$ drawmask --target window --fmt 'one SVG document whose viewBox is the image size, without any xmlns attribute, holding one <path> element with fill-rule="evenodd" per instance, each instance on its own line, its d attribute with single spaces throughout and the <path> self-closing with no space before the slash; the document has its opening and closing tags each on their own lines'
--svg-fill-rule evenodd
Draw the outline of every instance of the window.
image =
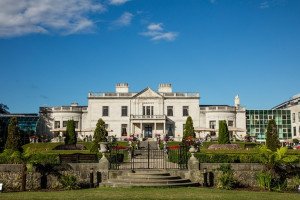
<svg viewBox="0 0 300 200">
<path fill-rule="evenodd" d="M 298 122 L 300 122 L 300 112 L 298 112 Z"/>
<path fill-rule="evenodd" d="M 296 136 L 296 127 L 293 127 L 293 136 Z"/>
<path fill-rule="evenodd" d="M 123 136 L 127 136 L 127 124 L 121 124 L 121 135 Z"/>
<path fill-rule="evenodd" d="M 128 116 L 128 107 L 126 106 L 122 106 L 121 111 L 121 116 Z"/>
<path fill-rule="evenodd" d="M 56 128 L 60 128 L 60 121 L 56 121 L 55 120 L 54 125 L 55 130 Z"/>
<path fill-rule="evenodd" d="M 295 123 L 295 113 L 292 113 L 292 122 Z"/>
<path fill-rule="evenodd" d="M 102 109 L 102 116 L 109 116 L 109 107 L 107 106 L 103 106 Z"/>
<path fill-rule="evenodd" d="M 173 106 L 167 106 L 167 116 L 173 116 Z"/>
<path fill-rule="evenodd" d="M 211 129 L 215 129 L 216 125 L 216 121 L 209 121 L 209 128 Z"/>
<path fill-rule="evenodd" d="M 78 128 L 79 122 L 78 121 L 74 121 L 75 127 L 77 130 Z"/>
<path fill-rule="evenodd" d="M 187 106 L 183 106 L 183 116 L 189 116 L 189 107 Z"/>
<path fill-rule="evenodd" d="M 171 124 L 169 124 L 167 125 L 168 129 L 167 127 L 168 132 L 167 135 L 169 136 L 173 136 L 173 125 Z"/>
<path fill-rule="evenodd" d="M 153 106 L 143 106 L 143 115 L 153 115 L 154 111 Z"/>
<path fill-rule="evenodd" d="M 105 129 L 108 130 L 109 128 L 109 124 L 105 124 Z"/>
<path fill-rule="evenodd" d="M 63 121 L 63 127 L 67 127 L 67 121 Z"/>
<path fill-rule="evenodd" d="M 273 115 L 268 115 L 268 120 L 269 120 L 273 119 Z"/>
<path fill-rule="evenodd" d="M 228 127 L 233 127 L 233 122 L 234 121 L 230 120 L 228 122 Z"/>
</svg>

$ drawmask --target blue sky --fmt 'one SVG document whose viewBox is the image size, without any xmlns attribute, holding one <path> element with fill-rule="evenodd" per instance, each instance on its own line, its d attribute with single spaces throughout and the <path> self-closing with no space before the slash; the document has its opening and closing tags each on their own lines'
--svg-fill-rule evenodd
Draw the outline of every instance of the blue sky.
<svg viewBox="0 0 300 200">
<path fill-rule="evenodd" d="M 159 83 L 172 83 L 174 91 L 200 92 L 200 104 L 232 104 L 235 94 L 240 95 L 242 105 L 249 109 L 268 109 L 300 92 L 300 1 L 294 0 L 173 0 L 105 0 L 101 1 L 85 0 L 66 0 L 62 3 L 57 0 L 25 0 L 21 2 L 16 0 L 0 0 L 0 102 L 9 106 L 11 112 L 38 112 L 39 106 L 69 105 L 72 101 L 87 106 L 87 93 L 91 91 L 114 91 L 115 84 L 119 82 L 128 82 L 132 91 L 139 91 L 148 86 L 156 90 Z"/>
</svg>

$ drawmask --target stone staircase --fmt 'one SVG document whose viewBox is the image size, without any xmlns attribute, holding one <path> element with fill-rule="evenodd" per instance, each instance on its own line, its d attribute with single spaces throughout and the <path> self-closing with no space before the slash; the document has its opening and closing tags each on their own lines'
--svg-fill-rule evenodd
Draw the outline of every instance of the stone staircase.
<svg viewBox="0 0 300 200">
<path fill-rule="evenodd" d="M 194 183 L 192 182 L 188 179 L 182 179 L 181 177 L 177 176 L 171 176 L 169 173 L 161 171 L 152 171 L 148 170 L 150 171 L 138 171 L 134 173 L 132 172 L 124 173 L 123 175 L 119 176 L 115 179 L 109 179 L 106 185 L 108 186 L 117 187 L 189 187 L 198 186 L 198 183 Z"/>
</svg>

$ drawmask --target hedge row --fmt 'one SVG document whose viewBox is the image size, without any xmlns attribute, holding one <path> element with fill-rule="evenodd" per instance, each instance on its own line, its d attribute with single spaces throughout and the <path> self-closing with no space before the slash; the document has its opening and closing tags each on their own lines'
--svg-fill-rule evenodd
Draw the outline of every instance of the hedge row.
<svg viewBox="0 0 300 200">
<path fill-rule="evenodd" d="M 233 154 L 233 153 L 227 154 L 229 153 L 202 153 L 200 152 L 195 154 L 195 157 L 198 158 L 199 162 L 202 163 L 260 163 L 261 161 L 260 155 L 257 153 L 248 154 L 240 153 Z M 295 155 L 298 156 L 298 161 L 296 162 L 300 162 L 300 155 Z"/>
</svg>

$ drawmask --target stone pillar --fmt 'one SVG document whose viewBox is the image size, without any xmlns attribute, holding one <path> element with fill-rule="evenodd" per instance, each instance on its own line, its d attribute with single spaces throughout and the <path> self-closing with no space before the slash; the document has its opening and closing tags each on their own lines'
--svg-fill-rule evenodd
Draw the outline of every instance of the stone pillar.
<svg viewBox="0 0 300 200">
<path fill-rule="evenodd" d="M 108 159 L 104 156 L 104 153 L 102 157 L 99 161 L 99 170 L 102 171 L 108 171 L 109 169 L 109 163 Z"/>
<path fill-rule="evenodd" d="M 194 147 L 192 146 L 189 151 L 190 151 L 191 155 L 191 156 L 188 161 L 188 170 L 190 171 L 195 170 L 199 170 L 199 163 L 198 159 L 194 157 L 194 155 L 195 151 L 196 151 Z"/>
</svg>

